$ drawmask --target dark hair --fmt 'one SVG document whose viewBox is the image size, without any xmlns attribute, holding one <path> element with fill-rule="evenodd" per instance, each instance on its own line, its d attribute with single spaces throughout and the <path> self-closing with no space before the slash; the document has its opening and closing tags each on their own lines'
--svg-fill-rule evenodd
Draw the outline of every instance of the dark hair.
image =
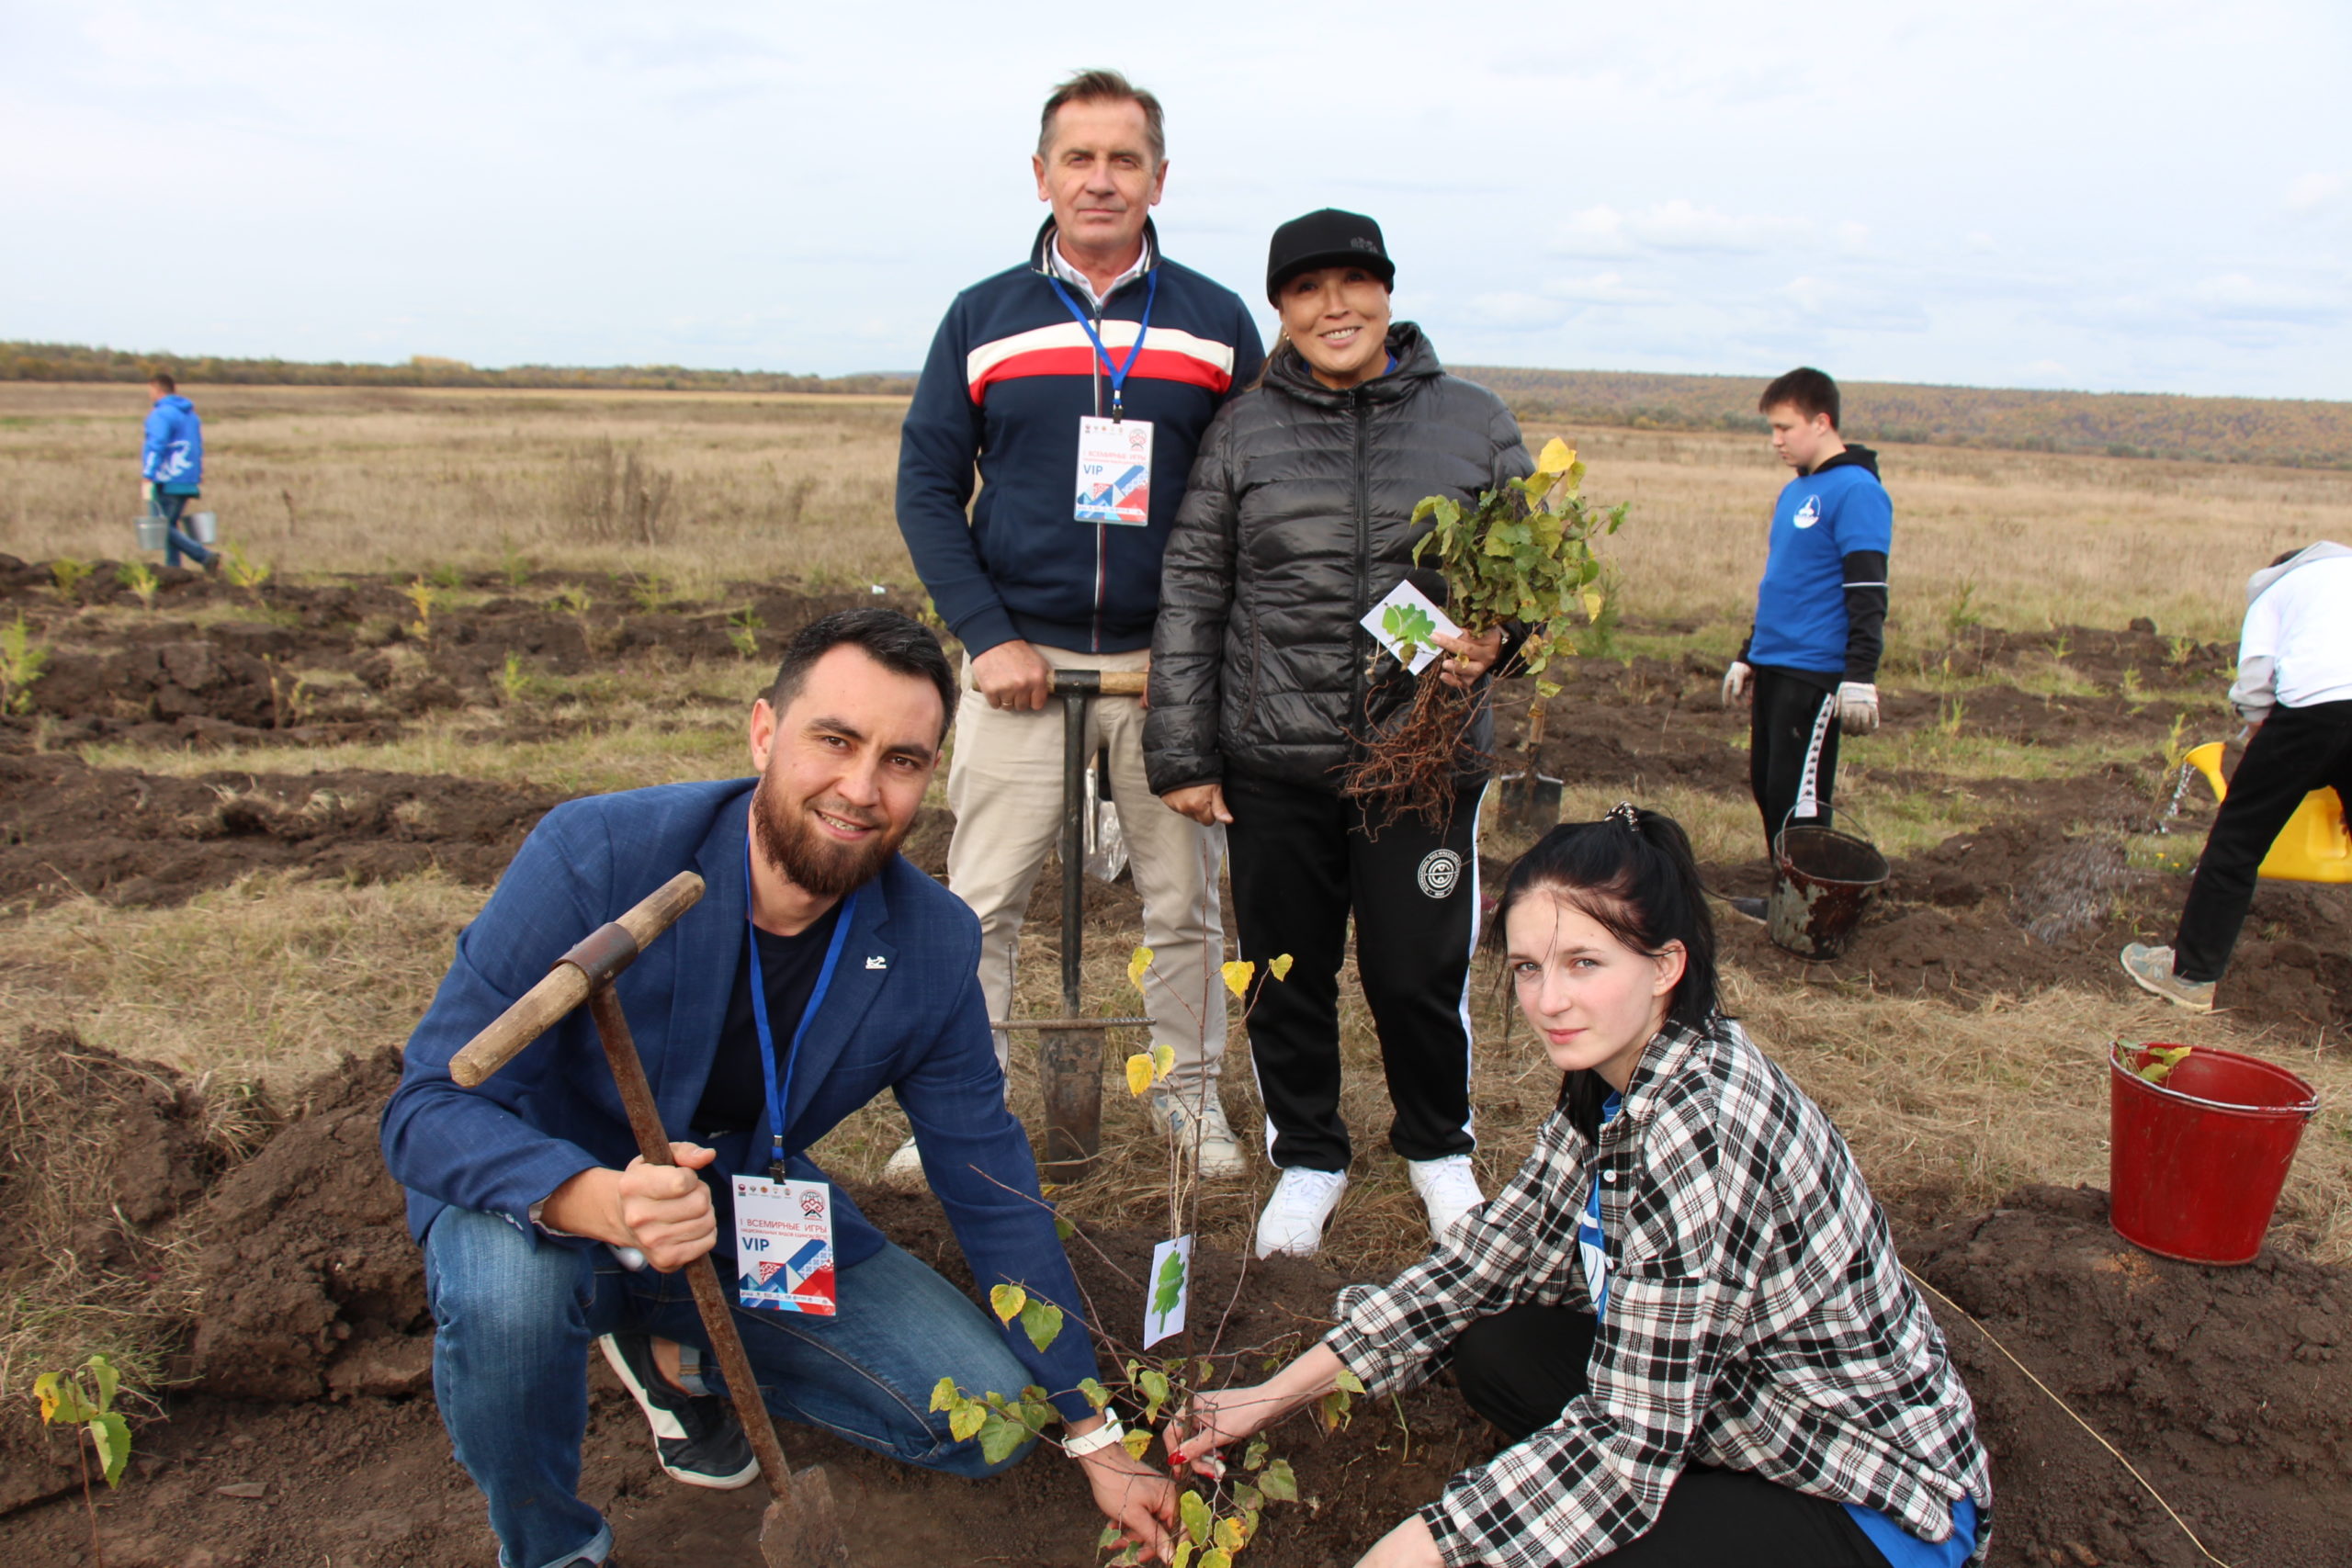
<svg viewBox="0 0 2352 1568">
<path fill-rule="evenodd" d="M 1520 901 L 1532 894 L 1547 893 L 1566 900 L 1633 951 L 1656 957 L 1678 941 L 1685 950 L 1684 971 L 1668 1002 L 1668 1021 L 1693 1030 L 1707 1029 L 1718 1011 L 1716 942 L 1705 897 L 1688 837 L 1677 821 L 1658 812 L 1620 805 L 1600 821 L 1559 825 L 1515 862 L 1507 874 L 1491 929 L 1495 944 L 1502 946 L 1508 916 Z M 1558 1102 L 1588 1141 L 1598 1139 L 1601 1106 L 1611 1089 L 1596 1071 L 1577 1070 L 1565 1073 Z"/>
<path fill-rule="evenodd" d="M 1833 430 L 1840 424 L 1841 397 L 1836 382 L 1826 373 L 1811 367 L 1800 367 L 1776 378 L 1765 389 L 1757 407 L 1763 412 L 1781 404 L 1792 404 L 1809 420 L 1816 414 L 1826 414 Z"/>
<path fill-rule="evenodd" d="M 2298 547 L 2282 553 L 2272 559 L 2269 564 L 2269 570 L 2286 564 L 2309 547 Z"/>
<path fill-rule="evenodd" d="M 159 388 L 167 393 L 176 393 L 176 384 L 174 377 L 164 371 L 157 370 L 149 378 L 149 386 Z"/>
<path fill-rule="evenodd" d="M 1050 150 L 1058 109 L 1069 103 L 1132 101 L 1142 109 L 1146 122 L 1146 131 L 1155 164 L 1166 162 L 1163 107 L 1154 95 L 1133 85 L 1121 73 L 1102 68 L 1080 71 L 1057 85 L 1046 99 L 1041 117 L 1037 155 L 1042 161 Z"/>
<path fill-rule="evenodd" d="M 814 620 L 795 632 L 787 641 L 773 683 L 765 694 L 771 707 L 780 713 L 797 697 L 811 667 L 834 648 L 852 644 L 891 672 L 932 682 L 943 701 L 942 738 L 955 716 L 957 702 L 956 679 L 936 637 L 928 628 L 896 610 L 866 607 L 834 612 Z"/>
</svg>

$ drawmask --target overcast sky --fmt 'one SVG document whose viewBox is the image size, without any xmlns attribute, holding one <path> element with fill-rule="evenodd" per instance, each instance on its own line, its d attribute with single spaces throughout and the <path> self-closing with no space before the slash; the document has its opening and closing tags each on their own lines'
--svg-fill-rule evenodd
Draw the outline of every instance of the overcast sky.
<svg viewBox="0 0 2352 1568">
<path fill-rule="evenodd" d="M 411 0 L 400 5 L 0 0 L 0 336 L 304 359 L 447 355 L 483 365 L 665 363 L 828 373 L 914 367 L 954 291 L 1021 258 L 1042 213 L 1026 161 L 1042 96 L 1072 67 L 1118 66 L 1167 101 L 1172 168 L 1159 223 L 1168 252 L 1261 302 L 1266 236 L 1278 221 L 1328 204 L 1373 213 L 1400 265 L 1396 303 L 1453 362 L 1761 374 L 1810 361 L 1850 378 L 2352 398 L 2352 7 L 2340 0 L 1981 0 L 1966 5 L 1405 3 L 1098 6 L 633 4 Z"/>
</svg>

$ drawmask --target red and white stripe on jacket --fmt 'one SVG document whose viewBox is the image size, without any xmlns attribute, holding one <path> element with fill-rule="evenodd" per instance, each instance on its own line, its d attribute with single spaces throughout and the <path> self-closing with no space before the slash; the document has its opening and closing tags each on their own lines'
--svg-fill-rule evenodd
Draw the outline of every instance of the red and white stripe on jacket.
<svg viewBox="0 0 2352 1568">
<path fill-rule="evenodd" d="M 1006 336 L 974 347 L 967 355 L 966 376 L 969 399 L 981 403 L 990 383 L 1034 376 L 1091 376 L 1097 367 L 1095 348 L 1085 328 L 1074 320 Z M 1219 396 L 1232 386 L 1234 347 L 1169 327 L 1153 326 L 1130 372 L 1136 377 L 1200 386 Z M 1123 363 L 1137 334 L 1138 322 L 1109 318 L 1099 323 L 1103 344 L 1114 365 Z"/>
</svg>

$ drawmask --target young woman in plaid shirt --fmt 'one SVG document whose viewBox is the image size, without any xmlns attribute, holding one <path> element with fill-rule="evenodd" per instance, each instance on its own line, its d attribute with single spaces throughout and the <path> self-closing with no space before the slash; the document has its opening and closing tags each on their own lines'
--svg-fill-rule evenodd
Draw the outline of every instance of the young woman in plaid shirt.
<svg viewBox="0 0 2352 1568">
<path fill-rule="evenodd" d="M 1358 1568 L 1538 1568 L 1598 1562 L 1637 1568 L 1740 1562 L 1744 1568 L 1950 1568 L 1981 1560 L 1988 1535 L 1991 1484 L 1971 1404 L 1936 1325 L 1903 1272 L 1883 1215 L 1830 1120 L 1718 1010 L 1713 936 L 1687 837 L 1669 818 L 1621 805 L 1601 822 L 1558 827 L 1512 868 L 1498 911 L 1519 1004 L 1565 1076 L 1558 1103 L 1512 1183 L 1387 1287 L 1343 1292 L 1337 1327 L 1266 1383 L 1196 1396 L 1171 1432 L 1176 1460 L 1212 1472 L 1217 1452 L 1329 1392 L 1344 1367 L 1374 1396 L 1415 1384 L 1450 1362 L 1466 1399 L 1509 1442 L 1377 1542 Z"/>
</svg>

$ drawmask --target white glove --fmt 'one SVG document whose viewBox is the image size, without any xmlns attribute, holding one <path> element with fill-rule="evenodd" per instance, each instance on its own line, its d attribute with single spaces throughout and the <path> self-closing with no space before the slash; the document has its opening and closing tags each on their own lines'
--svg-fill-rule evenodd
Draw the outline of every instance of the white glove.
<svg viewBox="0 0 2352 1568">
<path fill-rule="evenodd" d="M 1838 723 L 1842 733 L 1852 735 L 1867 735 L 1875 731 L 1881 724 L 1878 694 L 1874 683 L 1846 682 L 1839 684 L 1836 695 Z"/>
<path fill-rule="evenodd" d="M 1727 707 L 1747 695 L 1752 671 L 1747 663 L 1736 659 L 1730 665 L 1722 682 L 1722 704 Z"/>
</svg>

